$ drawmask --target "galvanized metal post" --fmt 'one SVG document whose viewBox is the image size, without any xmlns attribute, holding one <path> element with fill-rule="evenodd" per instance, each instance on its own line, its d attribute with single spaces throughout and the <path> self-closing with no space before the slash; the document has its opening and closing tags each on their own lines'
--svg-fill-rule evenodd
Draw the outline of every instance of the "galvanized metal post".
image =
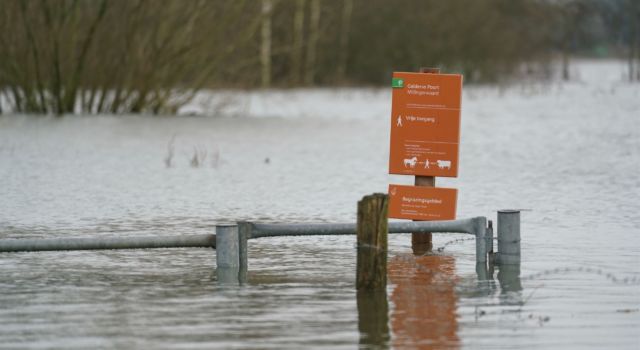
<svg viewBox="0 0 640 350">
<path fill-rule="evenodd" d="M 500 210 L 498 213 L 497 227 L 498 241 L 498 253 L 497 262 L 502 265 L 513 264 L 520 264 L 520 210 Z"/>
<path fill-rule="evenodd" d="M 482 281 L 489 280 L 489 271 L 486 262 L 476 262 L 476 273 L 479 281 Z"/>
<path fill-rule="evenodd" d="M 252 234 L 253 226 L 250 222 L 246 222 L 238 222 L 239 244 L 239 265 L 240 269 L 239 274 L 239 279 L 241 283 L 247 282 L 248 262 L 248 241 Z"/>
<path fill-rule="evenodd" d="M 523 290 L 520 275 L 520 264 L 504 264 L 499 267 L 498 275 L 497 275 L 500 286 L 503 293 L 514 292 L 518 292 Z"/>
<path fill-rule="evenodd" d="M 485 217 L 477 217 L 473 219 L 473 230 L 476 237 L 476 263 L 486 263 L 487 256 L 486 241 L 486 227 L 487 221 Z"/>
<path fill-rule="evenodd" d="M 484 240 L 485 244 L 483 257 L 486 257 L 486 261 L 480 261 L 478 258 L 478 253 L 477 251 L 476 264 L 476 271 L 479 281 L 484 281 L 493 280 L 493 266 L 494 262 L 493 243 L 493 224 L 491 220 L 488 220 L 488 226 L 485 227 L 484 234 Z M 477 241 L 480 238 L 476 238 Z"/>
<path fill-rule="evenodd" d="M 237 225 L 218 225 L 216 228 L 216 271 L 218 282 L 224 284 L 238 284 L 240 281 L 240 237 L 238 227 Z"/>
<path fill-rule="evenodd" d="M 490 220 L 488 220 L 488 225 L 486 231 L 485 237 L 486 239 L 486 246 L 487 252 L 490 256 L 494 251 L 493 246 L 493 222 Z"/>
</svg>

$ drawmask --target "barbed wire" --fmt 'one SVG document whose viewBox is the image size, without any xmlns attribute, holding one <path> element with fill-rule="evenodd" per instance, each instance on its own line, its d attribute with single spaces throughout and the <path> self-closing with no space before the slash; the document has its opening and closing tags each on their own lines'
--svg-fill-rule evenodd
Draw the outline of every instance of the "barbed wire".
<svg viewBox="0 0 640 350">
<path fill-rule="evenodd" d="M 474 237 L 463 237 L 465 238 L 460 238 L 448 241 L 441 246 L 442 247 L 436 248 L 437 253 L 438 252 L 441 252 L 449 246 L 454 244 L 477 239 Z"/>
<path fill-rule="evenodd" d="M 637 275 L 630 277 L 621 278 L 600 268 L 586 267 L 560 267 L 558 268 L 548 269 L 536 273 L 521 277 L 521 281 L 529 281 L 538 279 L 549 275 L 569 273 L 588 273 L 602 276 L 614 283 L 618 284 L 633 285 L 640 285 L 640 275 Z"/>
<path fill-rule="evenodd" d="M 636 286 L 640 286 L 640 275 L 629 276 L 624 278 L 617 276 L 612 272 L 608 272 L 601 268 L 587 267 L 558 267 L 556 268 L 548 269 L 521 277 L 519 277 L 521 282 L 526 282 L 535 281 L 553 275 L 575 273 L 586 273 L 601 276 L 613 283 L 621 285 Z M 419 271 L 431 274 L 433 282 L 440 283 L 449 283 L 456 284 L 460 281 L 460 277 L 452 276 L 441 271 L 418 264 L 415 260 L 415 256 L 406 254 L 408 255 L 399 255 L 394 258 L 410 263 Z M 497 277 L 492 277 L 488 280 L 490 281 Z M 477 281 L 483 283 L 488 281 Z M 500 268 L 498 264 L 498 269 Z"/>
<path fill-rule="evenodd" d="M 551 275 L 574 273 L 584 273 L 598 275 L 603 277 L 613 283 L 624 285 L 640 285 L 640 274 L 623 278 L 615 275 L 614 273 L 605 271 L 604 269 L 596 267 L 556 267 L 520 277 L 521 282 L 538 280 Z M 432 255 L 436 252 L 440 253 L 452 245 L 468 241 L 475 240 L 475 237 L 463 237 L 447 241 L 439 247 L 433 250 L 417 256 L 410 254 L 396 255 L 395 258 L 413 264 L 419 271 L 428 273 L 432 275 L 432 282 L 439 284 L 458 284 L 461 278 L 457 277 L 453 277 L 440 271 L 426 267 L 415 262 L 416 257 Z M 356 248 L 373 249 L 381 250 L 379 248 L 366 244 L 356 244 Z M 494 236 L 494 241 L 498 240 Z"/>
<path fill-rule="evenodd" d="M 640 285 L 640 275 L 622 278 L 615 275 L 600 268 L 588 267 L 558 267 L 556 268 L 548 269 L 532 274 L 520 278 L 521 281 L 528 281 L 538 279 L 547 276 L 555 274 L 577 272 L 594 274 L 599 275 L 616 284 L 635 285 Z M 475 237 L 466 237 L 462 238 L 454 239 L 446 242 L 441 246 L 434 250 L 438 252 L 442 252 L 450 245 L 461 243 L 466 241 L 475 240 Z M 421 255 L 427 255 L 432 254 L 432 252 L 428 252 Z M 497 241 L 496 237 L 493 241 Z"/>
</svg>

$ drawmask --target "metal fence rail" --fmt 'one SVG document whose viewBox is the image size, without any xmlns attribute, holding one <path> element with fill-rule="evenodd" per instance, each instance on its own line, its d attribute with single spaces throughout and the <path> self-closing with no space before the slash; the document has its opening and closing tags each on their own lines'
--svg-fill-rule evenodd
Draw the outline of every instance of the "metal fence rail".
<svg viewBox="0 0 640 350">
<path fill-rule="evenodd" d="M 308 224 L 303 223 L 295 224 L 272 224 L 250 223 L 252 227 L 251 234 L 248 238 L 274 237 L 277 236 L 300 236 L 323 235 L 347 235 L 356 234 L 356 229 L 357 225 L 354 223 L 330 223 Z M 475 234 L 477 230 L 477 225 L 484 225 L 486 218 L 482 217 L 477 218 L 443 221 L 398 222 L 388 222 L 388 229 L 389 233 L 415 233 L 438 232 L 453 232 Z"/>
<path fill-rule="evenodd" d="M 218 255 L 225 255 L 228 250 L 237 250 L 236 246 L 226 249 L 227 242 L 231 242 L 236 239 L 228 240 L 219 235 L 207 234 L 199 235 L 165 236 L 76 238 L 28 239 L 0 239 L 0 252 L 38 251 L 79 250 L 123 249 L 172 248 L 185 247 L 199 247 L 216 248 L 216 241 L 220 242 L 219 246 L 226 251 Z M 335 224 L 331 223 L 308 224 L 304 223 L 294 224 L 267 224 L 242 222 L 237 225 L 218 226 L 217 231 L 224 231 L 224 237 L 230 232 L 238 236 L 239 248 L 245 252 L 248 239 L 283 236 L 342 235 L 356 235 L 356 223 Z M 443 221 L 401 222 L 389 222 L 388 227 L 389 233 L 454 232 L 472 234 L 476 236 L 476 255 L 479 262 L 485 261 L 487 252 L 492 250 L 492 232 L 486 230 L 486 217 L 480 217 L 467 219 Z"/>
<path fill-rule="evenodd" d="M 216 234 L 185 235 L 175 236 L 117 237 L 34 239 L 0 239 L 0 252 L 78 250 L 167 248 L 188 247 L 216 248 L 217 275 L 220 281 L 241 281 L 246 277 L 248 262 L 248 240 L 267 237 L 329 235 L 356 235 L 357 224 L 353 223 L 336 224 L 332 223 L 308 224 L 268 224 L 245 222 L 239 222 L 235 224 L 216 226 Z M 486 264 L 489 253 L 493 252 L 493 229 L 491 223 L 484 217 L 445 221 L 388 222 L 388 233 L 399 233 L 454 232 L 475 235 L 477 267 Z M 498 211 L 498 232 L 499 250 L 496 261 L 501 264 L 520 264 L 520 219 L 518 210 Z"/>
<path fill-rule="evenodd" d="M 438 232 L 465 233 L 474 235 L 476 238 L 476 261 L 481 262 L 486 261 L 486 257 L 488 252 L 492 251 L 493 239 L 492 231 L 487 229 L 487 220 L 484 216 L 466 219 L 441 221 L 397 222 L 388 222 L 388 233 L 417 233 Z M 288 236 L 338 235 L 349 235 L 356 234 L 356 224 L 347 223 L 339 224 L 328 223 L 318 224 L 274 224 L 242 223 L 248 226 L 247 239 L 267 237 Z"/>
<path fill-rule="evenodd" d="M 123 249 L 171 248 L 186 247 L 195 247 L 216 248 L 216 236 L 213 234 L 201 234 L 199 235 L 163 236 L 121 237 L 70 238 L 32 239 L 4 239 L 0 240 L 0 252 L 39 251 L 84 250 Z"/>
</svg>

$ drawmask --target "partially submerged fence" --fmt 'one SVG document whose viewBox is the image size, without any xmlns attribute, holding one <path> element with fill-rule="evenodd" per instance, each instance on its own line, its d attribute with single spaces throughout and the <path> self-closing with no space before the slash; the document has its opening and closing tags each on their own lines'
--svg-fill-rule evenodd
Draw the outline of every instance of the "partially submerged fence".
<svg viewBox="0 0 640 350">
<path fill-rule="evenodd" d="M 124 237 L 68 238 L 38 239 L 0 239 L 0 252 L 82 250 L 171 248 L 190 247 L 216 248 L 216 260 L 219 279 L 233 280 L 246 275 L 248 264 L 248 241 L 251 239 L 286 236 L 353 235 L 362 230 L 359 226 L 364 221 L 369 220 L 368 216 L 359 214 L 358 223 L 337 224 L 333 223 L 305 224 L 272 224 L 245 222 L 216 226 L 216 234 L 167 236 Z M 373 227 L 377 221 L 383 222 L 385 234 L 384 238 L 386 247 L 386 232 L 394 234 L 401 233 L 467 233 L 475 236 L 476 263 L 485 265 L 488 259 L 493 261 L 493 230 L 491 222 L 482 217 L 446 221 L 386 222 L 386 206 L 382 218 L 373 219 Z M 520 264 L 520 226 L 519 211 L 515 210 L 498 211 L 498 252 L 495 261 L 502 264 Z M 358 234 L 358 246 L 369 244 L 361 241 Z"/>
<path fill-rule="evenodd" d="M 129 249 L 172 248 L 187 247 L 197 247 L 216 248 L 216 236 L 213 234 L 201 234 L 199 235 L 159 236 L 125 237 L 103 237 L 81 238 L 63 238 L 41 239 L 4 239 L 0 240 L 0 252 L 53 251 L 78 250 Z"/>
</svg>

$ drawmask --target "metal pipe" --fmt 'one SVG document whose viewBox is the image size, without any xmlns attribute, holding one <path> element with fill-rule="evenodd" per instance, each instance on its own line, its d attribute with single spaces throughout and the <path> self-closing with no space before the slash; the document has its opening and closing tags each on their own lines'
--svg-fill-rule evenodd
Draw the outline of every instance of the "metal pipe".
<svg viewBox="0 0 640 350">
<path fill-rule="evenodd" d="M 0 252 L 41 251 L 89 250 L 120 249 L 174 248 L 185 247 L 193 247 L 216 248 L 216 236 L 212 234 L 200 234 L 198 235 L 164 236 L 119 237 L 66 238 L 34 239 L 4 239 L 0 240 Z"/>
<path fill-rule="evenodd" d="M 223 267 L 238 267 L 245 272 L 247 268 L 247 240 L 251 238 L 286 236 L 337 235 L 348 235 L 356 233 L 356 224 L 333 224 L 329 223 L 321 224 L 263 224 L 242 222 L 237 225 L 220 225 L 216 227 L 216 235 L 207 234 L 199 235 L 174 236 L 124 237 L 83 238 L 33 239 L 10 239 L 0 240 L 0 252 L 74 250 L 115 249 L 171 248 L 180 247 L 209 247 L 217 249 L 216 259 L 218 268 Z M 487 249 L 486 234 L 486 217 L 476 217 L 475 218 L 443 221 L 394 222 L 388 224 L 388 233 L 412 233 L 455 232 L 473 234 L 476 238 L 476 262 L 486 262 Z M 517 220 L 517 234 L 518 238 L 517 253 L 519 262 L 519 214 Z M 505 247 L 505 254 L 509 254 Z"/>
<path fill-rule="evenodd" d="M 498 240 L 498 264 L 520 264 L 520 210 L 502 210 L 498 212 L 497 228 Z"/>
<path fill-rule="evenodd" d="M 487 246 L 485 234 L 487 221 L 485 217 L 474 217 L 476 218 L 442 221 L 395 222 L 388 223 L 388 233 L 420 233 L 443 232 L 455 232 L 472 234 L 476 236 L 476 262 L 486 262 L 487 254 Z M 253 223 L 250 232 L 249 238 L 274 237 L 283 236 L 344 235 L 356 234 L 356 224 L 263 224 Z"/>
<path fill-rule="evenodd" d="M 477 236 L 477 227 L 478 221 L 487 220 L 483 217 L 475 217 L 475 218 L 453 220 L 437 221 L 396 222 L 389 223 L 389 233 L 401 233 L 414 232 L 418 233 L 439 232 L 462 233 L 472 234 Z M 482 236 L 484 239 L 484 234 Z"/>
<path fill-rule="evenodd" d="M 274 237 L 281 236 L 301 236 L 324 235 L 351 235 L 356 234 L 356 224 L 347 223 L 343 224 L 332 224 L 328 223 L 322 224 L 269 224 L 251 223 L 252 227 L 250 238 Z"/>
<path fill-rule="evenodd" d="M 260 238 L 265 237 L 288 236 L 339 235 L 350 235 L 356 233 L 356 224 L 349 223 L 337 224 L 326 223 L 316 224 L 268 224 L 252 223 L 252 229 L 249 238 Z M 478 220 L 487 222 L 485 217 L 477 217 L 476 218 L 444 221 L 391 222 L 388 223 L 388 227 L 389 233 L 407 233 L 416 232 L 420 233 L 435 232 L 453 232 L 473 234 L 477 234 Z"/>
</svg>

